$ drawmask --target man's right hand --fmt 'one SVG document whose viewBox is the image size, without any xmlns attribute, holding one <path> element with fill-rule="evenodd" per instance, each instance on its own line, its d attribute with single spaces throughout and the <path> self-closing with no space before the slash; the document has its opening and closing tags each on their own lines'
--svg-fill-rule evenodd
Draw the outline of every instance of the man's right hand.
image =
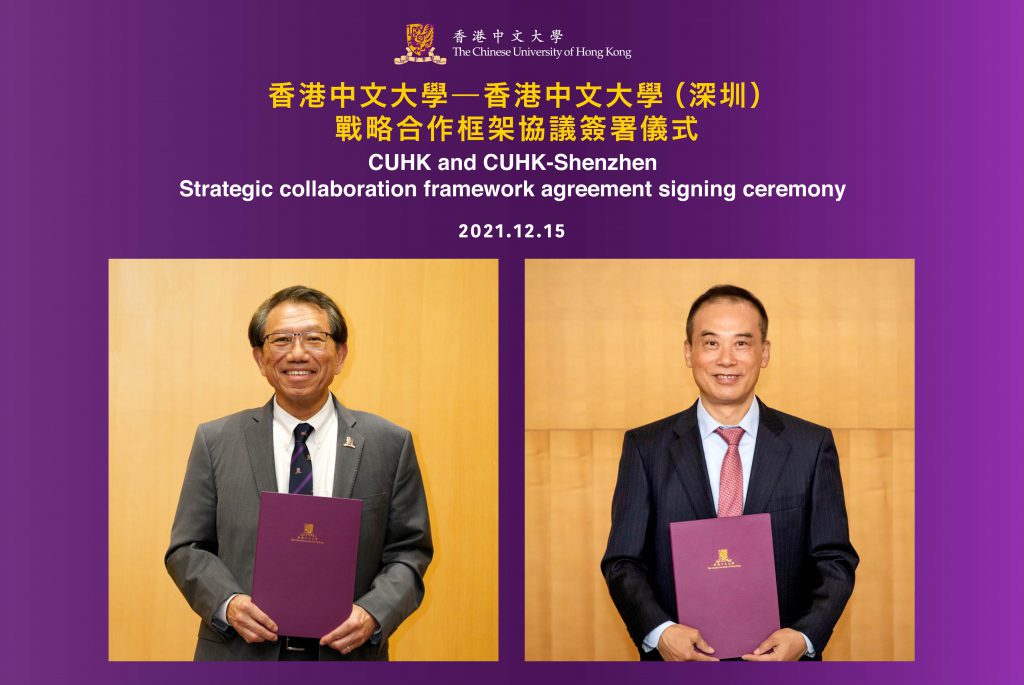
<svg viewBox="0 0 1024 685">
<path fill-rule="evenodd" d="M 704 639 L 698 629 L 679 624 L 673 624 L 665 629 L 661 634 L 658 645 L 658 649 L 664 661 L 718 661 L 720 660 L 708 655 L 715 651 Z"/>
<path fill-rule="evenodd" d="M 238 594 L 229 601 L 226 611 L 227 623 L 239 633 L 247 643 L 258 643 L 277 640 L 277 625 L 262 611 L 253 603 L 250 595 Z"/>
</svg>

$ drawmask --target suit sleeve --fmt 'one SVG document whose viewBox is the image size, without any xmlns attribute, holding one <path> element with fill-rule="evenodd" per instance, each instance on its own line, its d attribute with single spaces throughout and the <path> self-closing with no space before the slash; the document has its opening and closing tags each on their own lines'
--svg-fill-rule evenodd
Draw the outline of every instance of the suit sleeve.
<svg viewBox="0 0 1024 685">
<path fill-rule="evenodd" d="M 824 650 L 853 590 L 855 573 L 859 559 L 850 541 L 847 515 L 837 452 L 831 431 L 827 431 L 819 448 L 812 483 L 808 549 L 809 563 L 813 565 L 813 585 L 810 592 L 811 602 L 809 610 L 791 627 L 805 634 L 810 640 L 819 654 Z"/>
<path fill-rule="evenodd" d="M 406 432 L 399 459 L 391 495 L 387 530 L 381 557 L 381 568 L 367 593 L 354 602 L 366 610 L 380 623 L 383 638 L 387 638 L 420 604 L 424 595 L 423 576 L 433 554 L 429 517 L 423 484 L 411 436 Z"/>
<path fill-rule="evenodd" d="M 675 620 L 659 605 L 650 583 L 646 552 L 652 542 L 647 537 L 652 534 L 652 519 L 650 486 L 635 436 L 627 431 L 624 440 L 617 481 L 612 502 L 612 519 L 607 548 L 601 563 L 601 569 L 607 583 L 611 597 L 625 624 L 632 640 L 639 647 L 648 633 L 663 622 Z"/>
<path fill-rule="evenodd" d="M 210 454 L 202 425 L 197 430 L 187 467 L 172 528 L 170 545 L 165 556 L 165 565 L 171 577 L 192 608 L 204 622 L 217 629 L 213 622 L 218 607 L 233 594 L 245 592 L 217 554 L 218 550 L 216 521 L 217 509 L 217 494 Z"/>
</svg>

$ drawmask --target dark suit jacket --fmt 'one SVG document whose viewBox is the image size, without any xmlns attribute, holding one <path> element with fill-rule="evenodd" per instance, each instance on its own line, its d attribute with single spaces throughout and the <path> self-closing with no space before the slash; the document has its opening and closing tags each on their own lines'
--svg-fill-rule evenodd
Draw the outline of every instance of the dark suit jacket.
<svg viewBox="0 0 1024 685">
<path fill-rule="evenodd" d="M 282 641 L 249 645 L 232 629 L 221 630 L 213 625 L 214 612 L 233 593 L 251 594 L 259 509 L 259 492 L 277 492 L 273 445 L 273 400 L 263 406 L 200 425 L 190 454 L 165 561 L 168 572 L 201 620 L 195 658 L 199 660 L 277 660 Z M 433 555 L 426 499 L 410 432 L 371 414 L 351 411 L 334 400 L 338 421 L 338 439 L 333 496 L 363 500 L 354 599 L 380 622 L 382 637 L 376 645 L 369 641 L 347 656 L 327 647 L 320 647 L 320 659 L 388 659 L 388 638 L 402 621 L 418 607 L 424 594 L 423 575 Z M 330 590 L 330 578 L 310 579 Z M 343 447 L 350 436 L 357 448 Z"/>
<path fill-rule="evenodd" d="M 830 430 L 771 409 L 761 403 L 759 425 L 743 514 L 770 512 L 781 624 L 808 635 L 819 659 L 852 591 L 858 558 L 850 540 L 837 452 Z M 669 530 L 669 523 L 716 517 L 698 425 L 696 403 L 684 412 L 626 433 L 612 507 L 612 522 L 607 549 L 601 565 L 613 600 L 643 658 L 658 658 L 658 652 L 645 653 L 640 645 L 647 634 L 665 621 L 678 621 Z"/>
</svg>

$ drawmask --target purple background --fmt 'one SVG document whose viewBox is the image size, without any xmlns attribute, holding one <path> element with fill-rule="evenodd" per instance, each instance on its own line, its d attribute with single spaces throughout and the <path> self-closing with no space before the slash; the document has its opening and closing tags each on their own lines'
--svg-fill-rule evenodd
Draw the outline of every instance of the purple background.
<svg viewBox="0 0 1024 685">
<path fill-rule="evenodd" d="M 690 667 L 683 676 L 693 682 L 833 682 L 1010 682 L 1021 676 L 1021 441 L 1012 437 L 1022 413 L 1021 236 L 1021 10 L 1018 3 L 894 3 L 873 1 L 837 6 L 823 2 L 588 3 L 565 9 L 550 3 L 516 3 L 515 9 L 479 3 L 416 4 L 307 2 L 256 7 L 256 2 L 72 3 L 16 2 L 3 8 L 3 280 L 10 298 L 4 412 L 8 447 L 2 503 L 8 551 L 0 573 L 7 600 L 2 633 L 9 663 L 25 682 L 276 682 L 295 676 L 295 666 L 107 663 L 107 259 L 142 257 L 501 257 L 501 663 L 297 668 L 308 682 L 329 682 L 349 674 L 387 684 L 414 678 L 508 682 L 654 682 L 681 675 L 648 665 L 523 664 L 522 257 L 896 257 L 917 259 L 917 659 L 916 663 Z M 364 157 L 373 150 L 413 152 L 415 146 L 352 144 L 334 141 L 330 111 L 270 111 L 265 94 L 270 80 L 418 83 L 436 79 L 475 90 L 488 80 L 581 81 L 743 80 L 759 82 L 764 99 L 759 110 L 702 115 L 699 143 L 654 145 L 664 176 L 688 180 L 847 182 L 844 202 L 779 200 L 754 202 L 591 201 L 560 205 L 544 202 L 196 202 L 176 197 L 177 180 L 369 179 Z M 446 67 L 391 64 L 402 51 L 404 23 L 435 22 L 442 47 L 455 29 L 562 29 L 568 41 L 632 48 L 632 61 L 450 61 Z M 458 240 L 455 228 L 460 221 L 564 221 L 570 234 L 562 241 Z M 457 144 L 421 147 L 433 152 L 511 151 Z M 576 153 L 629 151 L 630 145 L 566 146 Z"/>
</svg>

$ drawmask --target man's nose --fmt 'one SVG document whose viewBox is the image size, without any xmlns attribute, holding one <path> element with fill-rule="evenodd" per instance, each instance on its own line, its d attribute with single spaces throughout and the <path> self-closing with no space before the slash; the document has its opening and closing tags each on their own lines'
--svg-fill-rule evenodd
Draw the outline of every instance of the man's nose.
<svg viewBox="0 0 1024 685">
<path fill-rule="evenodd" d="M 302 336 L 294 336 L 287 356 L 290 361 L 303 361 L 309 358 L 309 354 L 305 349 L 302 343 Z"/>
<path fill-rule="evenodd" d="M 718 364 L 726 366 L 730 366 L 736 363 L 734 352 L 732 348 L 728 346 L 723 346 L 719 355 Z"/>
</svg>

